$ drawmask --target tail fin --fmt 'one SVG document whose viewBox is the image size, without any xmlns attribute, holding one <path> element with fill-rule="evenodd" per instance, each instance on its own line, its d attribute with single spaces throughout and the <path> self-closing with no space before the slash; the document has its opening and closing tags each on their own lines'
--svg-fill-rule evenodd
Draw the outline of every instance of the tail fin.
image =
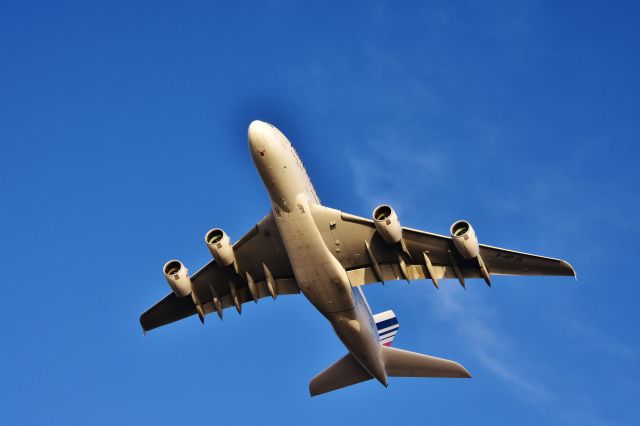
<svg viewBox="0 0 640 426">
<path fill-rule="evenodd" d="M 397 318 L 395 314 L 392 310 L 389 310 L 384 312 L 373 315 L 375 321 L 378 332 L 380 343 L 385 346 L 391 346 L 393 340 L 399 328 L 399 324 Z"/>
</svg>

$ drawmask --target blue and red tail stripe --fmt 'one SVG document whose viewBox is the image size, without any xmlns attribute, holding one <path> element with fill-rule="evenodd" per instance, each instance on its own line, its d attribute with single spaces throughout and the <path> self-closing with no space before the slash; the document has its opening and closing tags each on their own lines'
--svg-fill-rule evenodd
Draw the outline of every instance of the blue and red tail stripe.
<svg viewBox="0 0 640 426">
<path fill-rule="evenodd" d="M 390 310 L 374 315 L 374 318 L 378 332 L 379 339 L 381 344 L 386 346 L 390 346 L 399 328 L 399 324 L 394 312 Z"/>
</svg>

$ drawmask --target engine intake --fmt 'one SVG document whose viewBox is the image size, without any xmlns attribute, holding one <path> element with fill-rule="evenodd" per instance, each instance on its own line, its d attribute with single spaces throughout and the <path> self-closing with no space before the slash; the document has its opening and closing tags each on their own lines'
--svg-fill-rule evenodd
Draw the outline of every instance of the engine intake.
<svg viewBox="0 0 640 426">
<path fill-rule="evenodd" d="M 380 205 L 373 210 L 373 217 L 376 229 L 388 244 L 396 244 L 400 242 L 402 238 L 402 228 L 395 212 L 389 205 Z"/>
<path fill-rule="evenodd" d="M 450 232 L 453 243 L 460 255 L 466 259 L 472 259 L 478 257 L 479 253 L 479 244 L 474 230 L 470 223 L 463 220 L 461 220 L 454 223 L 451 227 Z"/>
<path fill-rule="evenodd" d="M 178 260 L 171 260 L 164 265 L 163 272 L 169 285 L 175 294 L 180 297 L 184 297 L 191 294 L 192 284 L 188 273 L 188 269 Z"/>
<path fill-rule="evenodd" d="M 214 228 L 206 233 L 205 237 L 205 241 L 215 261 L 222 266 L 228 266 L 235 262 L 235 255 L 229 237 L 222 229 Z"/>
</svg>

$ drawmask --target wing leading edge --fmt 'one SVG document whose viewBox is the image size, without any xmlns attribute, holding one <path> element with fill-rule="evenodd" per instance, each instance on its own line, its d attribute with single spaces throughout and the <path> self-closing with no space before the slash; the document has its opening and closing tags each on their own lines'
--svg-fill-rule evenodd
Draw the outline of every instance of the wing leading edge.
<svg viewBox="0 0 640 426">
<path fill-rule="evenodd" d="M 313 210 L 314 219 L 327 245 L 341 262 L 347 271 L 352 285 L 357 285 L 396 280 L 431 279 L 437 288 L 440 279 L 458 279 L 464 287 L 464 278 L 483 278 L 490 284 L 490 275 L 553 276 L 575 276 L 575 270 L 564 260 L 546 257 L 480 244 L 480 261 L 476 259 L 465 259 L 457 252 L 450 237 L 405 227 L 402 231 L 402 243 L 397 245 L 388 245 L 377 232 L 373 220 L 360 217 L 317 205 Z"/>
</svg>

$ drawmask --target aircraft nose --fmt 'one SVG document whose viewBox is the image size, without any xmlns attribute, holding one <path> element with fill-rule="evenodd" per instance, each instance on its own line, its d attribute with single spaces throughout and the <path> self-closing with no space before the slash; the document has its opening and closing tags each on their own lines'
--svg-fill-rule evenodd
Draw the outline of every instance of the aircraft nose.
<svg viewBox="0 0 640 426">
<path fill-rule="evenodd" d="M 250 123 L 248 130 L 248 138 L 251 149 L 255 149 L 262 148 L 262 144 L 264 146 L 265 130 L 268 126 L 268 124 L 259 120 L 255 120 Z"/>
</svg>

